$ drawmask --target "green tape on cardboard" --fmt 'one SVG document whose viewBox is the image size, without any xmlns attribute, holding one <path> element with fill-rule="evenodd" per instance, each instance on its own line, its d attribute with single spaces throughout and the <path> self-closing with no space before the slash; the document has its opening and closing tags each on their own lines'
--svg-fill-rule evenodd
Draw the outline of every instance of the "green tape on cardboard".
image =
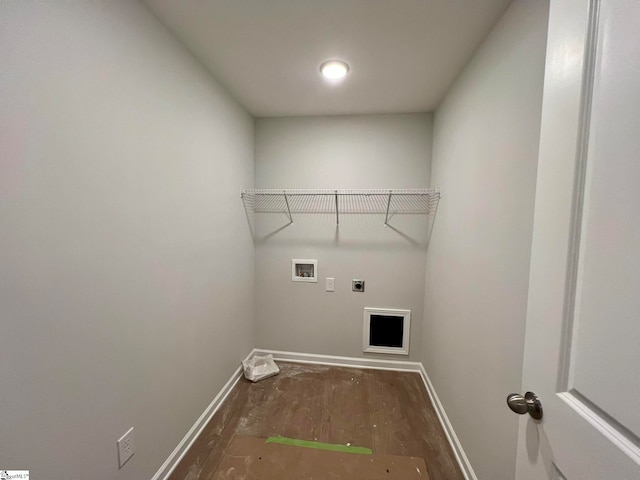
<svg viewBox="0 0 640 480">
<path fill-rule="evenodd" d="M 295 439 L 278 436 L 276 437 L 269 437 L 265 443 L 274 443 L 286 445 L 317 449 L 332 451 L 370 455 L 372 454 L 372 450 L 366 447 L 350 446 L 338 444 L 333 444 Z"/>
</svg>

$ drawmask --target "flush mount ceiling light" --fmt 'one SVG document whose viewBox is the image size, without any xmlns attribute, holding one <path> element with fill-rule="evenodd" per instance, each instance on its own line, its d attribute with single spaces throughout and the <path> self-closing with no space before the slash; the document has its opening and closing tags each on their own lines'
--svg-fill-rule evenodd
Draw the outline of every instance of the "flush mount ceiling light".
<svg viewBox="0 0 640 480">
<path fill-rule="evenodd" d="M 345 77 L 349 70 L 349 65 L 345 62 L 341 60 L 328 60 L 321 64 L 320 69 L 321 73 L 326 79 L 334 81 L 339 80 Z"/>
</svg>

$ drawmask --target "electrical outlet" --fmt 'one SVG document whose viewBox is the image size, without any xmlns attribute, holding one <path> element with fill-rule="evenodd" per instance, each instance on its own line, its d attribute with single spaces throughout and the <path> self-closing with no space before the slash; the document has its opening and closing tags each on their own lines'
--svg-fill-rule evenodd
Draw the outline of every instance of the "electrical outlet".
<svg viewBox="0 0 640 480">
<path fill-rule="evenodd" d="M 119 466 L 120 468 L 132 457 L 135 452 L 134 429 L 132 426 L 117 442 L 118 450 Z"/>
<path fill-rule="evenodd" d="M 365 290 L 365 281 L 363 280 L 357 279 L 353 279 L 352 282 L 352 291 L 355 292 L 364 292 Z"/>
</svg>

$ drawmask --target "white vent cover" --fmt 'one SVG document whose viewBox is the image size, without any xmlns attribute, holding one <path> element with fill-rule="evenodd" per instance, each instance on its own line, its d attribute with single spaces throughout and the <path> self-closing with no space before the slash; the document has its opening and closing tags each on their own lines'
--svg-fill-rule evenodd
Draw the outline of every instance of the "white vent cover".
<svg viewBox="0 0 640 480">
<path fill-rule="evenodd" d="M 409 355 L 410 325 L 410 310 L 365 307 L 364 312 L 363 337 L 363 351 L 369 353 L 379 353 Z"/>
</svg>

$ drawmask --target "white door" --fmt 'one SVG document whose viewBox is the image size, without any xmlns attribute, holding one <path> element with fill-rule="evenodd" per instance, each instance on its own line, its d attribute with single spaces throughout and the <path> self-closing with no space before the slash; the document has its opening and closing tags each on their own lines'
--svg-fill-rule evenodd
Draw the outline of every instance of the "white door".
<svg viewBox="0 0 640 480">
<path fill-rule="evenodd" d="M 561 479 L 578 480 L 640 480 L 640 0 L 551 0 L 534 226 L 526 335 L 523 389 L 535 392 L 542 403 L 544 417 L 539 422 L 523 414 L 520 425 L 517 468 L 517 480 Z"/>
</svg>

